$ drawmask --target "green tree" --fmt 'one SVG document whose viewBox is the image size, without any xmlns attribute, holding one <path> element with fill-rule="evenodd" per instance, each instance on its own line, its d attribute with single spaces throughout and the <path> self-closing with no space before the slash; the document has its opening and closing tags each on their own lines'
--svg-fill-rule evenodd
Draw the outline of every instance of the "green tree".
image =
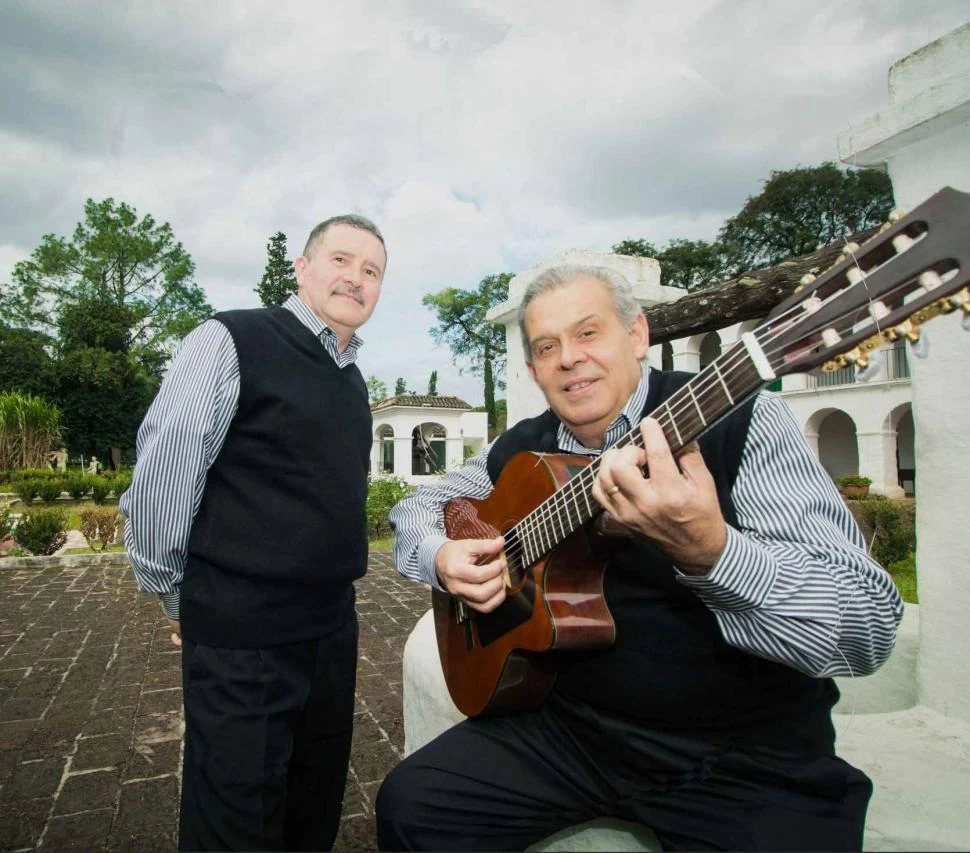
<svg viewBox="0 0 970 853">
<path fill-rule="evenodd" d="M 79 223 L 70 239 L 47 234 L 28 260 L 15 265 L 11 282 L 0 285 L 0 318 L 24 328 L 50 334 L 56 342 L 55 399 L 63 411 L 67 437 L 73 447 L 102 455 L 110 447 L 113 461 L 118 462 L 123 448 L 133 447 L 136 429 L 156 389 L 163 366 L 174 343 L 212 313 L 201 289 L 193 282 L 194 264 L 167 224 L 159 224 L 149 215 L 139 218 L 135 209 L 109 198 L 101 202 L 86 201 L 83 222 Z"/>
<path fill-rule="evenodd" d="M 371 405 L 387 398 L 387 385 L 376 376 L 372 375 L 366 378 L 366 384 Z"/>
<path fill-rule="evenodd" d="M 298 286 L 292 263 L 287 257 L 287 236 L 282 232 L 277 232 L 267 242 L 267 261 L 264 273 L 255 291 L 259 296 L 263 306 L 270 307 L 282 305 L 289 296 L 297 292 Z"/>
<path fill-rule="evenodd" d="M 50 350 L 51 340 L 47 335 L 28 329 L 10 327 L 0 322 L 0 391 L 18 391 L 28 394 L 52 396 L 55 380 L 54 363 Z"/>
<path fill-rule="evenodd" d="M 882 170 L 843 170 L 831 161 L 817 166 L 772 172 L 760 194 L 749 198 L 741 211 L 726 221 L 718 236 L 726 251 L 729 274 L 734 274 L 777 263 L 786 258 L 809 253 L 844 236 L 881 223 L 893 207 L 892 188 L 888 177 Z"/>
<path fill-rule="evenodd" d="M 47 233 L 29 259 L 15 264 L 12 282 L 0 285 L 0 319 L 25 328 L 53 330 L 64 308 L 82 300 L 126 311 L 124 348 L 131 352 L 164 350 L 213 313 L 202 291 L 193 281 L 194 263 L 166 222 L 160 225 L 149 214 L 139 219 L 135 209 L 109 198 L 97 203 L 89 198 L 84 205 L 85 221 L 78 224 L 71 239 Z"/>
<path fill-rule="evenodd" d="M 407 392 L 405 379 L 402 377 L 398 377 L 395 384 L 395 388 L 394 395 L 397 396 L 403 395 Z"/>
<path fill-rule="evenodd" d="M 437 385 L 438 375 L 437 370 L 433 370 L 429 378 L 428 391 L 428 396 L 437 396 Z"/>
<path fill-rule="evenodd" d="M 725 260 L 723 247 L 718 243 L 711 243 L 701 240 L 694 241 L 675 237 L 662 249 L 643 239 L 628 239 L 614 245 L 611 250 L 618 254 L 656 258 L 661 265 L 661 284 L 682 288 L 688 291 L 695 291 L 722 281 L 725 277 Z"/>
<path fill-rule="evenodd" d="M 431 329 L 431 335 L 437 343 L 446 343 L 457 358 L 463 360 L 472 374 L 483 376 L 485 405 L 489 427 L 492 431 L 497 427 L 495 389 L 505 387 L 501 377 L 505 367 L 506 347 L 504 326 L 488 323 L 486 313 L 493 306 L 508 299 L 508 282 L 514 277 L 510 272 L 485 276 L 475 290 L 463 290 L 451 287 L 423 297 L 422 303 L 436 312 L 438 325 Z"/>
</svg>

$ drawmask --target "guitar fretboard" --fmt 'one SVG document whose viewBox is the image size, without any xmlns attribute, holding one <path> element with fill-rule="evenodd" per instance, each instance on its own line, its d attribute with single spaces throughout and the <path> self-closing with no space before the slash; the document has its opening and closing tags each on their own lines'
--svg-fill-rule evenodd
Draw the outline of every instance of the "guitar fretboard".
<svg viewBox="0 0 970 853">
<path fill-rule="evenodd" d="M 656 418 L 675 457 L 687 445 L 764 384 L 747 349 L 739 342 L 709 365 L 653 411 L 650 416 Z M 506 553 L 523 568 L 530 565 L 553 549 L 572 533 L 595 516 L 602 508 L 590 493 L 601 463 L 598 457 L 506 533 Z M 622 447 L 632 443 L 639 447 L 644 445 L 638 424 L 616 442 L 615 447 Z"/>
</svg>

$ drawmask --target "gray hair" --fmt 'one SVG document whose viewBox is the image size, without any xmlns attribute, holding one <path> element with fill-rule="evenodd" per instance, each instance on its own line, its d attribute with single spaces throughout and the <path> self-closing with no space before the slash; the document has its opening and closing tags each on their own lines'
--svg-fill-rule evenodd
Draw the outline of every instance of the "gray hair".
<svg viewBox="0 0 970 853">
<path fill-rule="evenodd" d="M 345 214 L 332 217 L 320 223 L 311 231 L 304 248 L 303 255 L 309 259 L 311 252 L 316 244 L 332 226 L 344 224 L 368 232 L 377 238 L 384 249 L 386 259 L 387 251 L 383 236 L 377 226 L 370 220 L 365 217 L 354 214 Z"/>
<path fill-rule="evenodd" d="M 600 281 L 610 292 L 614 311 L 625 329 L 631 329 L 642 311 L 640 306 L 633 294 L 632 286 L 624 276 L 608 267 L 588 265 L 568 264 L 549 268 L 538 275 L 526 288 L 518 312 L 518 322 L 523 348 L 527 362 L 532 363 L 532 354 L 525 323 L 526 311 L 531 302 L 541 295 L 568 285 L 580 277 L 589 277 Z"/>
</svg>

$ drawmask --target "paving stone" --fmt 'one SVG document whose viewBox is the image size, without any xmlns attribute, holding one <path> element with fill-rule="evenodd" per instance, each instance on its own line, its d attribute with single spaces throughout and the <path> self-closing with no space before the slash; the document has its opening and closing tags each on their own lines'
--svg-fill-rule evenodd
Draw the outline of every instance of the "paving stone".
<svg viewBox="0 0 970 853">
<path fill-rule="evenodd" d="M 11 800 L 25 800 L 52 797 L 59 787 L 68 759 L 62 757 L 24 762 L 18 764 L 12 768 L 12 772 L 8 780 L 4 785 L 0 803 L 7 803 Z"/>
<path fill-rule="evenodd" d="M 130 750 L 131 738 L 126 734 L 109 734 L 79 739 L 71 763 L 71 771 L 75 772 L 103 768 L 111 768 L 120 767 L 126 764 Z"/>
<path fill-rule="evenodd" d="M 127 765 L 124 772 L 125 781 L 154 777 L 170 774 L 177 774 L 182 750 L 181 740 L 172 740 L 163 742 L 147 743 L 137 739 L 129 753 Z"/>
<path fill-rule="evenodd" d="M 101 770 L 68 776 L 56 799 L 54 815 L 61 815 L 114 807 L 118 801 L 120 786 L 120 770 Z"/>
<path fill-rule="evenodd" d="M 114 809 L 103 809 L 96 811 L 89 811 L 72 815 L 53 817 L 49 822 L 41 844 L 38 849 L 42 851 L 89 851 L 97 853 L 105 851 L 114 813 Z"/>
<path fill-rule="evenodd" d="M 42 799 L 21 800 L 10 806 L 0 809 L 0 849 L 8 850 L 33 849 L 39 840 L 45 826 L 52 800 L 48 798 Z"/>
</svg>

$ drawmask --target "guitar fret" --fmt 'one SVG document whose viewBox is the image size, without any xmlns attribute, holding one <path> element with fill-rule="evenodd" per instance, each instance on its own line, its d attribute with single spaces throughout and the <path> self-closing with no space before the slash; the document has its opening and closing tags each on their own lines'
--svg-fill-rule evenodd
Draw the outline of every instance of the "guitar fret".
<svg viewBox="0 0 970 853">
<path fill-rule="evenodd" d="M 676 435 L 679 447 L 683 447 L 684 443 L 680 431 L 678 428 L 677 423 L 669 406 L 669 401 L 663 405 L 667 412 L 668 417 L 670 421 L 670 425 Z"/>
<path fill-rule="evenodd" d="M 720 367 L 716 359 L 711 365 L 724 390 L 730 405 L 734 405 L 734 400 L 720 370 Z"/>
<path fill-rule="evenodd" d="M 687 384 L 687 390 L 689 391 L 691 398 L 697 411 L 703 426 L 707 427 L 707 422 L 695 394 L 693 387 L 693 381 Z"/>
</svg>

